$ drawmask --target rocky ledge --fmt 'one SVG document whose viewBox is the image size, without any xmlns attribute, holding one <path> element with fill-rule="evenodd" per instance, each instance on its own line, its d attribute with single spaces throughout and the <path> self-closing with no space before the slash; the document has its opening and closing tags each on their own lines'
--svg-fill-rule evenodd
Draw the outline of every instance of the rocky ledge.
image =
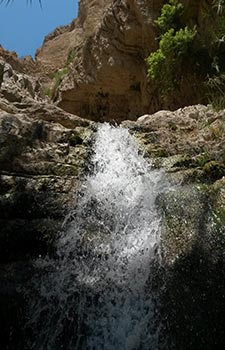
<svg viewBox="0 0 225 350">
<path fill-rule="evenodd" d="M 168 177 L 168 190 L 157 199 L 157 204 L 162 216 L 162 233 L 161 254 L 163 263 L 159 268 L 157 284 L 161 283 L 160 296 L 162 303 L 159 307 L 164 320 L 162 326 L 163 332 L 176 342 L 176 349 L 212 349 L 215 344 L 222 344 L 225 339 L 222 324 L 225 318 L 221 312 L 224 305 L 224 283 L 225 259 L 224 255 L 225 233 L 225 155 L 224 150 L 225 128 L 225 110 L 216 113 L 210 106 L 196 105 L 172 111 L 163 110 L 151 115 L 144 115 L 135 121 L 125 121 L 122 125 L 128 128 L 140 142 L 140 150 L 149 161 L 153 167 L 163 167 Z M 25 301 L 18 289 L 18 285 L 25 285 L 34 271 L 29 265 L 30 259 L 39 255 L 54 254 L 54 241 L 68 211 L 76 200 L 76 191 L 80 187 L 89 163 L 93 134 L 97 128 L 95 123 L 66 112 L 52 104 L 42 95 L 38 78 L 18 73 L 2 58 L 0 62 L 0 237 L 0 275 L 1 281 L 0 294 L 1 326 L 4 336 L 0 342 L 2 349 L 22 349 L 20 324 L 12 319 L 12 314 L 23 323 Z"/>
<path fill-rule="evenodd" d="M 0 228 L 0 278 L 1 282 L 0 293 L 0 325 L 3 335 L 0 341 L 0 348 L 5 349 L 23 349 L 21 327 L 24 321 L 24 310 L 26 302 L 23 296 L 19 290 L 19 286 L 25 285 L 35 270 L 29 264 L 30 259 L 43 254 L 54 254 L 54 242 L 69 209 L 76 202 L 76 192 L 82 182 L 82 176 L 87 169 L 90 148 L 93 131 L 95 127 L 93 123 L 70 114 L 51 104 L 42 96 L 38 78 L 27 75 L 13 69 L 11 65 L 2 57 L 0 61 Z M 13 56 L 13 64 L 17 69 L 17 58 Z"/>
<path fill-rule="evenodd" d="M 146 58 L 158 48 L 157 39 L 160 35 L 155 24 L 155 20 L 159 15 L 165 1 L 143 0 L 80 0 L 78 16 L 69 26 L 58 28 L 50 35 L 46 37 L 42 47 L 36 52 L 36 63 L 39 71 L 46 75 L 51 73 L 52 81 L 46 81 L 46 85 L 51 97 L 60 107 L 69 112 L 92 120 L 103 121 L 110 121 L 114 120 L 118 122 L 128 119 L 134 120 L 139 116 L 145 113 L 152 113 L 164 108 L 175 109 L 182 106 L 205 102 L 206 99 L 200 86 L 201 77 L 183 67 L 182 84 L 166 98 L 160 91 L 159 82 L 148 80 Z M 205 27 L 215 28 L 217 24 L 212 24 L 215 16 L 212 12 L 212 1 L 203 0 L 197 3 L 193 0 L 183 0 L 183 4 L 187 13 L 187 24 L 191 28 L 196 25 L 203 38 L 205 37 Z M 60 69 L 60 77 L 53 88 L 55 77 Z"/>
<path fill-rule="evenodd" d="M 225 284 L 224 274 L 225 268 L 225 155 L 224 151 L 225 129 L 225 110 L 215 112 L 210 106 L 196 105 L 179 109 L 173 112 L 164 110 L 151 115 L 144 115 L 135 122 L 127 121 L 122 123 L 139 139 L 142 151 L 153 167 L 164 167 L 168 181 L 168 189 L 157 198 L 157 205 L 162 217 L 161 224 L 161 263 L 156 274 L 158 280 L 151 281 L 151 286 L 158 286 L 160 302 L 158 306 L 162 321 L 161 326 L 161 335 L 162 349 L 208 349 L 221 348 L 225 340 L 225 336 L 223 327 L 225 300 L 224 296 Z M 163 346 L 166 338 L 167 346 Z"/>
<path fill-rule="evenodd" d="M 53 239 L 62 222 L 69 202 L 74 201 L 73 194 L 79 182 L 80 174 L 85 171 L 86 161 L 89 150 L 89 145 L 92 133 L 92 123 L 65 112 L 59 108 L 46 102 L 40 95 L 39 80 L 14 71 L 11 66 L 2 59 L 0 63 L 0 176 L 0 220 L 1 230 L 0 237 L 1 241 L 0 256 L 1 261 L 7 261 L 42 253 Z"/>
<path fill-rule="evenodd" d="M 171 188 L 157 200 L 163 216 L 163 232 L 162 250 L 167 265 L 171 265 L 181 256 L 190 251 L 197 241 L 212 258 L 216 258 L 219 248 L 220 254 L 224 255 L 225 223 L 225 198 L 224 194 L 225 162 L 224 144 L 225 136 L 225 109 L 218 112 L 213 110 L 211 106 L 196 105 L 179 109 L 173 112 L 164 110 L 151 115 L 144 115 L 135 122 L 129 121 L 122 122 L 124 126 L 128 127 L 133 134 L 137 137 L 140 143 L 141 151 L 150 162 L 153 167 L 164 167 Z M 214 248 L 210 244 L 217 244 Z M 220 248 L 217 247 L 220 240 Z"/>
</svg>

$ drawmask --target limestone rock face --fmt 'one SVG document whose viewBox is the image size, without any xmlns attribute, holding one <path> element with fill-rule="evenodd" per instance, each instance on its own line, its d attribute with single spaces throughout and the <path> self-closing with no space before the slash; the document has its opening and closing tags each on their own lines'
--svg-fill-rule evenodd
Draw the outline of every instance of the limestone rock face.
<svg viewBox="0 0 225 350">
<path fill-rule="evenodd" d="M 33 77 L 23 73 L 23 66 L 14 54 L 10 55 L 5 50 L 0 58 L 0 242 L 0 325 L 3 335 L 0 340 L 0 349 L 25 349 L 23 342 L 22 328 L 24 320 L 25 300 L 18 287 L 26 284 L 30 277 L 34 273 L 34 269 L 28 262 L 30 258 L 45 254 L 54 254 L 54 242 L 58 232 L 63 230 L 62 224 L 69 210 L 76 202 L 76 194 L 81 185 L 83 175 L 86 170 L 87 160 L 89 156 L 90 142 L 93 132 L 91 122 L 70 114 L 47 102 L 40 92 L 40 83 L 37 77 Z"/>
<path fill-rule="evenodd" d="M 85 161 L 88 155 L 88 141 L 92 134 L 91 123 L 64 111 L 43 99 L 40 93 L 40 84 L 38 79 L 15 71 L 10 64 L 1 57 L 0 62 L 0 224 L 1 228 L 0 232 L 1 246 L 0 251 L 1 261 L 16 260 L 45 250 L 60 228 L 69 204 L 73 199 L 73 192 L 79 185 L 79 176 L 85 169 Z"/>
<path fill-rule="evenodd" d="M 53 71 L 64 66 L 67 61 L 69 53 L 73 51 L 73 50 L 77 51 L 83 44 L 86 38 L 92 35 L 95 31 L 97 26 L 98 26 L 106 5 L 113 1 L 111 0 L 103 0 L 93 1 L 81 0 L 79 4 L 79 16 L 69 25 L 61 27 L 56 28 L 53 32 L 46 36 L 42 47 L 36 51 L 36 57 L 37 63 L 40 63 L 40 69 L 44 69 L 46 71 Z"/>
<path fill-rule="evenodd" d="M 173 94 L 166 100 L 161 96 L 156 82 L 150 83 L 147 78 L 146 57 L 157 48 L 157 34 L 154 21 L 158 16 L 164 2 L 151 0 L 100 0 L 94 1 L 80 0 L 78 17 L 69 26 L 58 28 L 51 34 L 47 36 L 41 49 L 37 51 L 36 58 L 39 69 L 44 72 L 53 72 L 67 65 L 68 73 L 61 80 L 54 94 L 53 99 L 60 107 L 69 112 L 93 120 L 113 120 L 118 121 L 135 118 L 145 113 L 152 113 L 163 108 L 172 109 L 205 101 L 197 82 L 198 78 L 193 76 L 190 72 L 186 72 L 179 91 Z M 199 31 L 204 38 L 205 26 L 213 26 L 213 20 L 203 14 L 210 12 L 210 2 L 202 1 L 197 4 L 192 0 L 184 0 L 186 23 L 192 27 L 197 23 Z"/>
<path fill-rule="evenodd" d="M 151 108 L 157 108 L 158 103 L 146 87 L 147 85 L 145 59 L 151 50 L 156 49 L 155 32 L 153 22 L 159 13 L 162 1 L 131 0 L 121 1 L 104 0 L 92 1 L 80 0 L 78 18 L 68 27 L 59 29 L 46 39 L 43 46 L 37 53 L 36 58 L 43 70 L 56 70 L 71 61 L 69 65 L 69 74 L 62 79 L 55 100 L 59 106 L 69 112 L 94 120 L 114 120 L 133 119 Z"/>
<path fill-rule="evenodd" d="M 136 121 L 127 121 L 122 123 L 139 139 L 142 152 L 153 168 L 164 167 L 168 181 L 168 188 L 157 197 L 156 203 L 161 216 L 160 264 L 156 283 L 159 287 L 159 313 L 161 317 L 161 339 L 165 340 L 165 347 L 160 345 L 157 349 L 212 349 L 218 346 L 221 347 L 224 340 L 224 314 L 220 313 L 224 306 L 224 279 L 225 255 L 224 251 L 225 233 L 225 157 L 224 148 L 225 130 L 224 126 L 225 116 L 225 110 L 216 113 L 210 106 L 197 105 L 183 108 L 173 111 L 163 110 L 150 115 L 144 115 Z"/>
<path fill-rule="evenodd" d="M 137 135 L 144 144 L 146 152 L 151 156 L 173 156 L 180 154 L 190 157 L 194 157 L 201 156 L 203 159 L 202 163 L 211 159 L 225 162 L 224 145 L 224 126 L 225 114 L 224 109 L 216 113 L 210 105 L 206 106 L 202 105 L 183 107 L 175 111 L 162 110 L 150 115 L 145 115 L 138 118 L 136 122 L 127 121 L 122 124 L 134 130 L 138 130 Z"/>
<path fill-rule="evenodd" d="M 225 128 L 225 110 L 216 113 L 210 106 L 196 105 L 172 111 L 164 110 L 141 116 L 135 121 L 122 122 L 140 141 L 140 147 L 146 158 L 150 158 L 151 166 L 164 168 L 169 181 L 168 189 L 157 197 L 157 207 L 161 213 L 161 257 L 160 266 L 155 265 L 157 280 L 151 278 L 149 285 L 159 289 L 159 313 L 162 319 L 160 328 L 161 339 L 169 342 L 164 349 L 213 349 L 215 344 L 224 345 L 224 312 L 224 281 L 225 262 L 224 255 L 225 220 L 225 198 L 224 194 L 225 176 L 225 155 L 224 150 Z M 39 255 L 55 256 L 54 240 L 70 207 L 76 203 L 76 194 L 79 189 L 90 158 L 92 139 L 96 124 L 66 112 L 42 98 L 38 88 L 39 83 L 38 79 L 17 72 L 2 58 L 0 64 L 0 257 L 0 324 L 4 335 L 0 340 L 0 349 L 24 349 L 23 338 L 24 313 L 27 301 L 18 287 L 28 285 L 32 275 L 36 273 L 35 267 L 30 265 L 30 259 Z"/>
<path fill-rule="evenodd" d="M 0 45 L 0 57 L 10 64 L 13 69 L 20 73 L 25 73 L 30 72 L 37 71 L 37 65 L 31 56 L 26 56 L 19 59 L 16 52 L 12 51 L 9 51 L 5 49 Z"/>
<path fill-rule="evenodd" d="M 14 71 L 12 65 L 9 64 L 10 59 L 6 61 L 0 55 L 0 96 L 10 103 L 11 102 L 18 104 L 24 104 L 28 103 L 29 99 L 40 100 L 40 83 L 38 79 L 17 71 L 17 72 Z M 19 62 L 16 58 L 13 66 L 17 66 L 16 62 Z M 3 105 L 4 103 L 0 106 L 4 109 Z M 18 67 L 22 70 L 20 66 Z"/>
</svg>

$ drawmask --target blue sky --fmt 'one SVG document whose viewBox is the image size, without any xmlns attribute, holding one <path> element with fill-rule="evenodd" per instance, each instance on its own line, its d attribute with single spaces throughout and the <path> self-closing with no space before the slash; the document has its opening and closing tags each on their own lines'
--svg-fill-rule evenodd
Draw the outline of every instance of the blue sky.
<svg viewBox="0 0 225 350">
<path fill-rule="evenodd" d="M 38 0 L 33 0 L 31 5 L 25 0 L 13 0 L 7 7 L 4 3 L 0 5 L 0 43 L 6 50 L 16 51 L 19 57 L 27 55 L 31 55 L 34 56 L 36 49 L 41 46 L 45 36 L 54 30 L 58 26 L 68 24 L 77 16 L 78 0 L 42 0 L 42 10 L 40 7 Z"/>
</svg>

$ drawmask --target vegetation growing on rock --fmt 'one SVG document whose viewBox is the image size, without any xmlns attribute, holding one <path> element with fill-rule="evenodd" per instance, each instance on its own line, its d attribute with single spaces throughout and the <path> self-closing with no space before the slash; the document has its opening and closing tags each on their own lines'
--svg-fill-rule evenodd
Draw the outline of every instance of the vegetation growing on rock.
<svg viewBox="0 0 225 350">
<path fill-rule="evenodd" d="M 225 81 L 224 77 L 225 69 L 224 61 L 225 45 L 225 26 L 224 3 L 221 1 L 212 1 L 202 14 L 206 19 L 211 17 L 211 21 L 204 31 L 199 26 L 197 21 L 193 21 L 191 17 L 191 5 L 183 4 L 177 0 L 170 0 L 162 7 L 160 16 L 154 21 L 159 31 L 159 49 L 151 54 L 147 59 L 148 69 L 148 77 L 160 85 L 159 89 L 165 100 L 172 97 L 174 93 L 178 92 L 186 78 L 191 74 L 193 81 L 193 86 L 197 83 L 200 89 L 201 85 L 203 101 L 208 99 L 217 110 L 224 108 L 224 93 Z"/>
<path fill-rule="evenodd" d="M 184 62 L 190 54 L 190 48 L 197 33 L 196 28 L 190 28 L 186 26 L 183 29 L 180 17 L 184 11 L 184 6 L 176 0 L 168 0 L 170 2 L 162 7 L 161 14 L 155 22 L 160 31 L 159 49 L 151 54 L 147 59 L 148 67 L 148 77 L 153 80 L 154 78 L 159 83 L 161 91 L 163 95 L 168 95 L 170 91 L 179 87 L 183 72 L 182 71 Z"/>
<path fill-rule="evenodd" d="M 219 301 L 224 305 L 224 280 L 220 281 L 217 276 L 224 277 L 225 222 L 225 142 L 225 110 L 216 113 L 210 106 L 194 105 L 173 111 L 162 110 L 152 114 L 145 114 L 135 122 L 128 121 L 124 123 L 140 142 L 141 150 L 146 158 L 150 158 L 152 167 L 163 167 L 167 174 L 171 188 L 157 199 L 157 205 L 162 214 L 162 266 L 168 272 L 162 293 L 166 326 L 177 342 L 177 349 L 185 349 L 187 338 L 189 348 L 205 349 L 215 343 L 219 334 L 219 343 L 224 340 L 224 329 L 210 329 L 210 325 L 221 317 Z M 2 264 L 28 260 L 40 254 L 54 254 L 54 240 L 70 205 L 74 205 L 74 191 L 79 188 L 88 164 L 95 124 L 68 113 L 47 102 L 40 96 L 36 79 L 19 75 L 2 60 L 0 64 L 0 83 L 1 87 L 0 102 L 0 210 L 1 238 L 0 259 Z M 215 27 L 209 27 L 204 34 L 196 24 L 196 19 L 189 23 L 191 9 L 175 0 L 170 0 L 162 9 L 161 14 L 155 22 L 159 30 L 159 49 L 149 56 L 149 77 L 161 83 L 164 95 L 180 89 L 187 72 L 183 66 L 187 61 L 200 81 L 194 81 L 199 90 L 204 80 L 205 90 L 215 107 L 222 107 L 225 82 L 224 53 L 225 24 L 223 9 L 224 1 L 212 1 L 211 6 Z M 108 13 L 110 20 L 100 22 L 113 24 L 108 30 L 116 31 L 113 20 L 120 24 L 119 40 L 115 41 L 123 55 L 111 55 L 110 48 L 104 58 L 110 71 L 102 69 L 100 57 L 106 47 L 97 44 L 101 33 L 88 39 L 88 57 L 69 51 L 67 58 L 68 69 L 55 70 L 50 76 L 57 89 L 67 75 L 69 69 L 76 75 L 73 60 L 79 60 L 79 68 L 83 75 L 78 85 L 65 92 L 74 112 L 73 103 L 74 94 L 82 87 L 76 99 L 85 116 L 112 120 L 119 109 L 123 109 L 120 120 L 127 116 L 135 118 L 137 97 L 146 101 L 142 94 L 146 86 L 139 71 L 132 71 L 133 66 L 124 73 L 124 69 L 133 61 L 139 68 L 144 61 L 143 50 L 135 47 L 133 20 L 136 12 L 132 14 L 128 27 L 122 20 L 120 1 L 114 3 L 116 10 Z M 101 91 L 95 77 L 101 74 L 101 85 L 108 78 L 106 88 Z M 4 304 L 4 290 L 0 291 L 0 303 Z M 5 330 L 10 333 L 11 319 Z M 113 99 L 108 91 L 111 87 L 114 92 Z M 121 87 L 116 89 L 118 76 Z M 217 298 L 211 297 L 215 289 Z M 212 313 L 207 313 L 208 303 Z M 138 19 L 145 15 L 140 11 Z M 9 306 L 12 300 L 6 299 Z"/>
</svg>

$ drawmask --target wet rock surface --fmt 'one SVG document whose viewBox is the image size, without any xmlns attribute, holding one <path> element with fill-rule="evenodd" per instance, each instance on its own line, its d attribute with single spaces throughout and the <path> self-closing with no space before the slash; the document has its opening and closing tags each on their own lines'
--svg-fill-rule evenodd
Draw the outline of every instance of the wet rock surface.
<svg viewBox="0 0 225 350">
<path fill-rule="evenodd" d="M 0 197 L 1 215 L 0 219 L 2 224 L 1 235 L 2 240 L 1 249 L 1 260 L 10 259 L 18 255 L 12 250 L 16 250 L 19 242 L 20 247 L 18 251 L 21 256 L 23 251 L 28 254 L 33 239 L 40 236 L 45 237 L 49 236 L 58 230 L 63 219 L 69 202 L 73 200 L 72 195 L 79 183 L 79 177 L 85 170 L 90 141 L 93 131 L 90 123 L 78 117 L 69 114 L 43 100 L 41 96 L 35 95 L 32 78 L 21 76 L 13 70 L 9 64 L 3 62 L 1 66 L 4 73 L 1 86 L 0 111 L 0 152 L 1 186 Z M 15 91 L 13 99 L 8 91 Z M 9 241 L 13 242 L 10 253 Z M 36 242 L 37 247 L 45 242 Z M 30 84 L 23 84 L 25 78 Z M 30 250 L 35 252 L 35 247 Z"/>
<path fill-rule="evenodd" d="M 41 255 L 54 254 L 54 242 L 58 232 L 62 230 L 62 224 L 69 209 L 76 201 L 75 192 L 81 186 L 82 176 L 87 169 L 93 128 L 92 123 L 65 112 L 46 101 L 42 96 L 38 79 L 25 75 L 14 70 L 10 64 L 1 57 L 0 64 L 0 238 L 1 242 L 0 249 L 0 307 L 2 336 L 0 340 L 0 347 L 5 350 L 24 349 L 22 326 L 25 320 L 26 299 L 21 289 L 25 287 L 31 276 L 35 272 L 33 267 L 29 264 L 30 259 Z"/>
<path fill-rule="evenodd" d="M 224 110 L 217 112 L 213 111 L 210 106 L 202 106 L 198 105 L 183 108 L 173 112 L 169 111 L 160 111 L 152 115 L 144 115 L 135 122 L 128 121 L 123 123 L 140 140 L 141 150 L 147 159 L 150 158 L 153 166 L 158 167 L 164 167 L 171 187 L 157 198 L 157 205 L 162 216 L 161 227 L 161 265 L 156 268 L 156 285 L 159 290 L 159 312 L 162 317 L 161 340 L 160 349 L 207 349 L 222 348 L 225 338 L 223 326 L 225 319 L 224 315 L 225 299 L 224 289 L 225 245 L 225 222 L 224 209 L 225 205 L 224 188 L 224 167 L 225 163 L 224 154 Z M 164 342 L 166 338 L 166 347 Z"/>
<path fill-rule="evenodd" d="M 209 106 L 196 105 L 183 108 L 176 111 L 160 111 L 152 115 L 144 115 L 135 122 L 127 121 L 123 123 L 140 142 L 140 149 L 155 167 L 164 167 L 171 186 L 169 190 L 157 199 L 157 204 L 162 215 L 162 264 L 159 268 L 159 274 L 163 274 L 156 283 L 161 284 L 161 304 L 159 308 L 164 318 L 162 326 L 162 337 L 168 336 L 167 349 L 213 349 L 224 344 L 224 275 L 225 213 L 224 178 L 225 174 L 224 135 L 225 111 L 216 112 Z M 9 350 L 24 349 L 21 337 L 21 330 L 26 302 L 19 287 L 26 285 L 34 271 L 29 262 L 31 258 L 41 255 L 54 254 L 54 242 L 68 210 L 75 200 L 74 194 L 81 185 L 82 179 L 88 166 L 95 124 L 66 112 L 47 101 L 41 94 L 38 79 L 17 72 L 2 59 L 0 63 L 0 230 L 0 277 L 1 281 L 0 298 L 1 327 L 5 332 L 0 341 L 0 347 Z"/>
</svg>

